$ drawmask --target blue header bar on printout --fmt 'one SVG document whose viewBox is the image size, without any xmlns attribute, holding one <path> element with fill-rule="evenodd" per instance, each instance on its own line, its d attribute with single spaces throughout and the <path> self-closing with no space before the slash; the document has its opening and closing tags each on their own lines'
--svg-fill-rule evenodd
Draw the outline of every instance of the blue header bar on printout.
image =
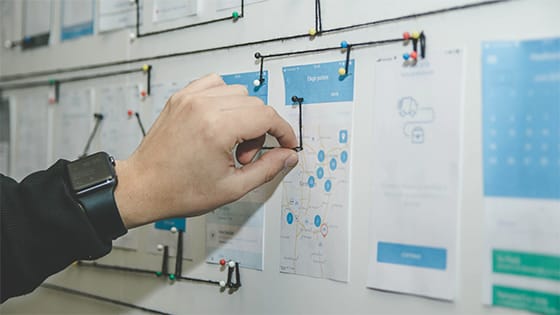
<svg viewBox="0 0 560 315">
<path fill-rule="evenodd" d="M 260 72 L 252 72 L 233 74 L 226 75 L 222 75 L 222 78 L 226 84 L 235 84 L 244 85 L 248 90 L 250 96 L 258 97 L 266 104 L 268 104 L 268 71 L 263 71 L 263 77 L 264 81 L 258 87 L 254 86 L 253 81 L 260 79 Z"/>
<path fill-rule="evenodd" d="M 341 77 L 338 73 L 338 69 L 345 66 L 345 61 L 284 67 L 283 69 L 285 88 L 285 105 L 293 105 L 292 96 L 304 97 L 304 104 L 342 102 L 346 102 L 353 101 L 354 91 L 354 60 L 351 60 L 348 66 L 347 75 Z"/>
<path fill-rule="evenodd" d="M 186 218 L 175 218 L 171 219 L 168 219 L 155 222 L 155 227 L 156 229 L 165 230 L 170 230 L 174 227 L 178 230 L 185 232 L 186 230 Z"/>
</svg>

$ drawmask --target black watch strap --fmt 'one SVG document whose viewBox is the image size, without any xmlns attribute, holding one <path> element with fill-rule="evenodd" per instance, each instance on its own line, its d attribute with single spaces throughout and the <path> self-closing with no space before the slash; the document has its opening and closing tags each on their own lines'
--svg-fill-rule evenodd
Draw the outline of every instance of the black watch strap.
<svg viewBox="0 0 560 315">
<path fill-rule="evenodd" d="M 101 238 L 108 240 L 113 240 L 127 233 L 127 230 L 123 223 L 116 204 L 115 201 L 113 187 L 105 187 L 107 188 L 99 189 L 92 193 L 87 193 L 79 197 L 79 200 L 83 207 L 91 223 Z"/>
</svg>

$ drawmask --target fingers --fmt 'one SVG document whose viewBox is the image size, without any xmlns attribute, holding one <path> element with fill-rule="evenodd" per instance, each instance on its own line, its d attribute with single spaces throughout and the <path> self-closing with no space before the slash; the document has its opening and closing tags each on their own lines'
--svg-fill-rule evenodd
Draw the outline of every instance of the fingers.
<svg viewBox="0 0 560 315">
<path fill-rule="evenodd" d="M 199 92 L 216 87 L 223 86 L 227 86 L 223 80 L 219 75 L 213 73 L 205 76 L 199 79 L 192 81 L 184 88 L 177 93 L 195 93 Z"/>
<path fill-rule="evenodd" d="M 241 168 L 237 169 L 233 179 L 233 185 L 238 185 L 243 190 L 243 194 L 254 189 L 259 186 L 270 181 L 275 178 L 278 174 L 284 170 L 288 170 L 294 167 L 298 161 L 298 157 L 297 153 L 290 149 L 282 148 L 276 148 L 266 153 L 256 161 Z"/>
<path fill-rule="evenodd" d="M 253 160 L 255 156 L 261 149 L 265 141 L 265 135 L 260 137 L 252 140 L 246 141 L 238 145 L 236 152 L 237 161 L 244 165 L 249 163 Z"/>
<path fill-rule="evenodd" d="M 236 142 L 242 142 L 246 140 L 251 140 L 262 136 L 267 133 L 275 137 L 281 146 L 287 148 L 293 148 L 298 145 L 294 130 L 287 121 L 280 117 L 276 111 L 270 106 L 249 106 L 249 98 L 245 97 L 246 101 L 246 106 L 241 107 L 231 108 L 222 123 L 224 130 L 231 131 L 231 135 L 236 137 Z M 235 97 L 228 98 L 234 103 Z M 243 103 L 242 99 L 239 103 Z"/>
<path fill-rule="evenodd" d="M 218 86 L 210 88 L 200 91 L 197 93 L 206 96 L 214 97 L 227 96 L 231 96 L 235 95 L 240 96 L 248 96 L 248 91 L 246 87 L 242 85 L 224 85 L 222 86 Z"/>
</svg>

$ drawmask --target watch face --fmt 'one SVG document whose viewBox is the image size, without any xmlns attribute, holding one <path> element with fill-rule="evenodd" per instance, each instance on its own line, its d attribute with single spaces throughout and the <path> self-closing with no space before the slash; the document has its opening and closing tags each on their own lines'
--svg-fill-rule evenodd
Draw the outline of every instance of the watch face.
<svg viewBox="0 0 560 315">
<path fill-rule="evenodd" d="M 90 187 L 106 182 L 110 181 L 115 178 L 114 171 L 108 156 L 106 153 L 100 152 L 78 160 L 68 164 L 68 168 L 70 181 L 75 192 L 79 192 Z"/>
</svg>

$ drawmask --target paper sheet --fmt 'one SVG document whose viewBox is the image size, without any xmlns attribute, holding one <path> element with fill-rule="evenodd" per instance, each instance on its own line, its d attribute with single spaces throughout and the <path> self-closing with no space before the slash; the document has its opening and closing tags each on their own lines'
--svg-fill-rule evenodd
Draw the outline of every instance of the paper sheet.
<svg viewBox="0 0 560 315">
<path fill-rule="evenodd" d="M 483 303 L 547 314 L 560 314 L 560 38 L 523 41 L 488 42 L 482 44 L 482 65 L 484 204 L 486 216 L 487 237 L 484 274 L 485 275 Z"/>
<path fill-rule="evenodd" d="M 450 300 L 455 298 L 457 271 L 459 201 L 460 177 L 461 116 L 463 89 L 463 54 L 459 49 L 444 51 L 431 51 L 428 59 L 419 61 L 415 66 L 404 66 L 401 58 L 379 58 L 375 67 L 375 77 L 372 125 L 373 129 L 371 144 L 374 154 L 369 175 L 373 181 L 372 194 L 374 203 L 370 205 L 370 234 L 368 279 L 367 287 Z"/>
<path fill-rule="evenodd" d="M 43 0 L 39 1 L 33 0 L 25 0 L 24 5 L 24 36 L 29 37 L 46 34 L 50 33 L 51 21 L 51 14 L 52 4 L 51 0 Z"/>
<path fill-rule="evenodd" d="M 93 34 L 94 28 L 94 16 L 95 0 L 64 0 L 62 3 L 61 38 L 62 41 L 76 38 Z"/>
<path fill-rule="evenodd" d="M 10 113 L 9 100 L 4 98 L 0 98 L 0 174 L 9 175 L 10 159 Z"/>
<path fill-rule="evenodd" d="M 31 173 L 41 170 L 46 169 L 48 160 L 47 154 L 48 136 L 48 108 L 47 93 L 28 92 L 23 96 L 18 98 L 16 102 L 16 110 L 15 151 L 15 161 L 13 161 L 13 177 L 19 181 Z"/>
<path fill-rule="evenodd" d="M 134 113 L 139 111 L 141 101 L 139 95 L 140 85 L 132 85 L 130 86 L 122 86 L 102 88 L 99 93 L 99 110 L 104 116 L 99 131 L 100 148 L 112 155 L 117 159 L 125 159 L 130 156 L 142 140 L 142 135 L 140 127 Z"/>
<path fill-rule="evenodd" d="M 153 9 L 153 16 L 152 18 L 154 23 L 161 22 L 169 21 L 189 16 L 197 15 L 197 0 L 154 0 Z"/>
<path fill-rule="evenodd" d="M 60 93 L 58 104 L 54 104 L 53 119 L 53 162 L 60 159 L 74 160 L 81 156 L 85 147 L 94 124 L 92 109 L 92 93 L 91 89 L 62 89 Z"/>
<path fill-rule="evenodd" d="M 303 97 L 302 127 L 303 149 L 299 154 L 300 159 L 298 165 L 284 179 L 282 192 L 280 272 L 344 281 L 348 281 L 350 195 L 350 178 L 353 100 L 354 94 L 354 61 L 350 62 L 348 74 L 345 78 L 338 77 L 338 67 L 344 67 L 344 62 L 335 62 L 285 67 L 283 68 L 285 88 L 285 106 L 281 110 L 284 117 L 288 118 L 295 130 L 299 130 L 299 120 L 298 107 L 291 100 L 292 96 Z"/>
<path fill-rule="evenodd" d="M 241 6 L 241 0 L 217 0 L 216 3 L 216 10 L 219 11 L 229 9 L 240 8 Z M 243 5 L 248 5 L 260 2 L 263 2 L 267 0 L 245 0 Z"/>
<path fill-rule="evenodd" d="M 206 215 L 206 248 L 207 262 L 212 263 L 218 263 L 221 259 L 238 261 L 241 267 L 259 270 L 263 270 L 264 236 L 264 199 L 261 192 L 258 190 L 252 192 L 241 200 L 221 207 Z"/>
<path fill-rule="evenodd" d="M 100 0 L 99 5 L 99 31 L 104 32 L 129 27 L 136 25 L 136 4 L 128 0 Z M 143 1 L 140 0 L 140 15 L 142 18 Z M 140 24 L 142 24 L 142 19 L 139 20 Z"/>
<path fill-rule="evenodd" d="M 144 122 L 147 131 L 149 130 L 155 121 L 159 116 L 161 112 L 165 106 L 167 102 L 172 95 L 183 87 L 182 85 L 176 82 L 158 82 L 152 84 L 151 89 L 152 106 L 152 110 L 151 117 Z"/>
</svg>

